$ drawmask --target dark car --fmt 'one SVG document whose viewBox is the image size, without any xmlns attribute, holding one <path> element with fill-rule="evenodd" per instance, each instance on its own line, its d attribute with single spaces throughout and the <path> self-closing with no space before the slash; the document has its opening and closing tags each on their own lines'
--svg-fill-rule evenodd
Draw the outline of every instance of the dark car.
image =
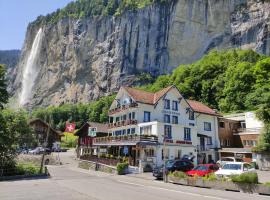
<svg viewBox="0 0 270 200">
<path fill-rule="evenodd" d="M 180 171 L 186 172 L 194 168 L 194 166 L 192 162 L 188 160 L 169 160 L 168 162 L 167 160 L 165 170 L 166 176 L 169 172 Z M 163 166 L 159 167 L 154 168 L 153 172 L 153 176 L 159 179 L 162 179 L 163 177 L 163 170 L 164 170 Z"/>
</svg>

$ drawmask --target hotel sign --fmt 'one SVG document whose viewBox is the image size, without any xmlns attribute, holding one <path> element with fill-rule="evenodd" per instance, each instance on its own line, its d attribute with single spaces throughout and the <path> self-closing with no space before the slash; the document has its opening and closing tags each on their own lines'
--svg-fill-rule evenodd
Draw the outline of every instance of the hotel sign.
<svg viewBox="0 0 270 200">
<path fill-rule="evenodd" d="M 164 110 L 161 112 L 165 114 L 176 115 L 180 115 L 180 113 L 178 112 L 168 110 Z"/>
</svg>

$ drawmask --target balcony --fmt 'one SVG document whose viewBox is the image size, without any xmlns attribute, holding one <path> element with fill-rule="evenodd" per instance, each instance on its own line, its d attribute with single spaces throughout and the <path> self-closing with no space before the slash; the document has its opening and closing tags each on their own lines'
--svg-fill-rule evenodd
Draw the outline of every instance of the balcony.
<svg viewBox="0 0 270 200">
<path fill-rule="evenodd" d="M 136 135 L 122 135 L 120 136 L 114 136 L 102 137 L 98 137 L 93 139 L 93 145 L 122 145 L 120 144 L 126 145 L 130 144 L 131 145 L 135 145 L 139 142 L 153 142 L 157 143 L 158 141 L 158 140 L 157 136 Z"/>
<path fill-rule="evenodd" d="M 134 108 L 139 106 L 138 105 L 137 103 L 132 103 L 124 105 L 123 105 L 119 107 L 109 110 L 108 114 L 111 115 L 112 115 L 119 112 L 126 110 L 130 108 Z"/>
<path fill-rule="evenodd" d="M 125 121 L 120 121 L 112 123 L 109 123 L 108 126 L 109 129 L 114 128 L 125 126 L 130 125 L 136 125 L 137 124 L 137 120 L 123 120 Z"/>
<path fill-rule="evenodd" d="M 257 127 L 253 128 L 240 128 L 236 129 L 235 133 L 257 133 L 261 131 L 262 129 L 262 127 Z"/>
</svg>

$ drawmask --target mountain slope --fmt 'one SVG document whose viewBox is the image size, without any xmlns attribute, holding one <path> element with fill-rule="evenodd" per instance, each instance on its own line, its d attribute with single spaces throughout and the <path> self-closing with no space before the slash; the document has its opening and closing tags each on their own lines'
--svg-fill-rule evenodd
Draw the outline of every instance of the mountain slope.
<svg viewBox="0 0 270 200">
<path fill-rule="evenodd" d="M 77 14 L 83 12 L 83 7 L 74 10 L 70 7 L 64 11 L 59 10 L 55 13 L 45 17 L 40 17 L 28 26 L 26 37 L 20 62 L 16 69 L 16 77 L 8 90 L 16 97 L 21 94 L 23 72 L 28 62 L 35 36 L 40 29 L 42 30 L 41 44 L 38 50 L 34 65 L 37 70 L 37 77 L 34 81 L 34 86 L 32 90 L 28 107 L 55 105 L 71 102 L 87 102 L 112 93 L 118 90 L 121 85 L 131 85 L 137 75 L 143 72 L 150 73 L 155 76 L 168 73 L 181 64 L 190 63 L 199 59 L 211 49 L 216 48 L 220 49 L 233 47 L 244 48 L 252 48 L 261 53 L 269 54 L 268 30 L 269 12 L 270 5 L 261 1 L 245 0 L 169 0 L 154 3 L 139 9 L 134 9 L 130 7 L 112 12 L 113 16 L 99 11 L 94 14 Z M 77 3 L 84 2 L 91 4 L 92 0 L 84 0 Z"/>
</svg>

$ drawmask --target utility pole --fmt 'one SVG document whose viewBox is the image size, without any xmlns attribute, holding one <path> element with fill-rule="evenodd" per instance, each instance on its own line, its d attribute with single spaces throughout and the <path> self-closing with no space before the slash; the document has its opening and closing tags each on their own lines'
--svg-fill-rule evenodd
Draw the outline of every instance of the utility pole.
<svg viewBox="0 0 270 200">
<path fill-rule="evenodd" d="M 44 164 L 44 160 L 46 152 L 46 148 L 48 143 L 49 134 L 50 130 L 50 122 L 51 116 L 49 119 L 49 123 L 46 125 L 48 125 L 46 133 L 46 138 L 44 143 L 43 144 L 43 149 L 44 147 L 43 151 L 44 149 L 42 156 L 40 168 L 40 173 L 42 173 L 43 168 Z"/>
</svg>

